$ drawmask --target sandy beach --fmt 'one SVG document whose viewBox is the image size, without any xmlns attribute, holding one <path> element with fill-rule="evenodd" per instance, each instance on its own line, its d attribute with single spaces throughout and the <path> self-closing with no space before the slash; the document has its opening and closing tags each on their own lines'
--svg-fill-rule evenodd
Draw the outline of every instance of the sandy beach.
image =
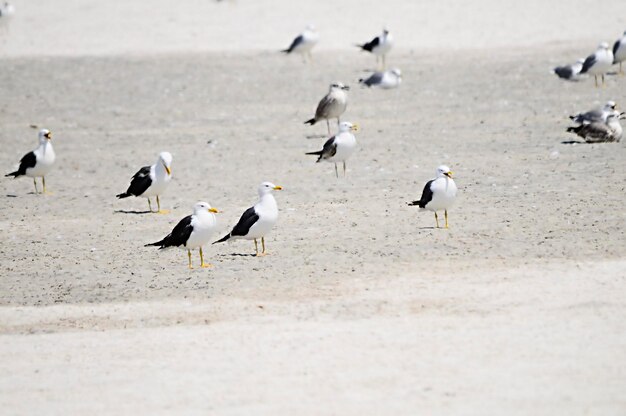
<svg viewBox="0 0 626 416">
<path fill-rule="evenodd" d="M 622 415 L 626 410 L 626 267 L 625 144 L 571 144 L 567 116 L 612 99 L 622 108 L 626 102 L 626 76 L 608 76 L 606 88 L 594 88 L 592 79 L 570 84 L 556 79 L 548 69 L 590 53 L 600 40 L 610 40 L 626 28 L 615 16 L 585 32 L 572 28 L 585 17 L 559 7 L 536 18 L 536 30 L 486 25 L 480 34 L 464 21 L 458 47 L 442 51 L 459 10 L 394 3 L 397 13 L 362 19 L 329 33 L 309 65 L 275 52 L 307 23 L 300 14 L 275 31 L 266 24 L 279 22 L 279 14 L 261 17 L 246 33 L 263 33 L 249 49 L 251 34 L 236 36 L 224 29 L 202 47 L 187 43 L 202 14 L 190 14 L 211 7 L 210 22 L 238 14 L 249 24 L 260 6 L 241 1 L 226 4 L 189 2 L 168 17 L 187 26 L 156 47 L 148 34 L 121 43 L 89 33 L 70 44 L 81 17 L 96 16 L 96 27 L 111 16 L 91 0 L 80 7 L 69 1 L 56 40 L 27 43 L 27 24 L 37 24 L 45 12 L 58 16 L 43 2 L 19 3 L 10 25 L 2 28 L 0 123 L 1 163 L 7 173 L 37 142 L 33 124 L 53 130 L 57 164 L 46 180 L 52 195 L 33 195 L 32 180 L 3 178 L 0 210 L 0 406 L 9 414 L 388 414 Z M 202 199 L 219 208 L 220 237 L 256 199 L 256 186 L 265 179 L 285 187 L 277 196 L 280 221 L 266 242 L 270 256 L 255 259 L 252 241 L 208 246 L 204 253 L 214 268 L 188 270 L 184 250 L 159 251 L 143 245 L 161 238 Z M 349 160 L 347 176 L 336 179 L 333 166 L 303 154 L 322 147 L 326 125 L 304 126 L 332 80 L 352 86 L 345 119 L 360 124 L 358 152 Z M 374 66 L 374 58 L 349 48 L 350 43 L 376 33 L 382 24 L 397 26 L 398 47 L 390 59 L 405 75 L 400 89 L 388 91 L 361 89 L 356 82 Z M 169 215 L 136 214 L 148 208 L 144 198 L 115 199 L 138 168 L 152 163 L 162 149 L 173 153 L 173 181 L 161 202 Z M 442 162 L 453 169 L 460 194 L 447 230 L 434 228 L 434 215 L 408 206 Z M 411 16 L 423 16 L 424 10 L 446 17 L 423 28 L 410 35 Z M 333 5 L 302 7 L 320 22 Z M 495 19 L 505 11 L 484 0 L 477 8 Z M 503 21 L 523 22 L 527 12 L 516 6 Z M 616 16 L 626 16 L 626 5 L 613 1 Z M 141 20 L 160 19 L 162 10 Z M 348 40 L 343 48 L 333 34 Z M 530 12 L 541 7 L 530 1 Z"/>
</svg>

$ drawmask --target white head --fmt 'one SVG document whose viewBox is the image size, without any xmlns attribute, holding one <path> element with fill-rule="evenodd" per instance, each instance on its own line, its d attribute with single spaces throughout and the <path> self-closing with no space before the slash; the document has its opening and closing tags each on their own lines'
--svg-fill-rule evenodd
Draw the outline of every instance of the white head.
<svg viewBox="0 0 626 416">
<path fill-rule="evenodd" d="M 605 49 L 605 50 L 609 48 L 609 46 L 607 42 L 601 42 L 598 47 L 598 49 Z"/>
<path fill-rule="evenodd" d="M 615 110 L 616 108 L 616 103 L 613 101 L 607 101 L 607 102 L 604 107 L 605 110 Z"/>
<path fill-rule="evenodd" d="M 436 175 L 438 178 L 441 177 L 445 177 L 452 178 L 453 174 L 453 173 L 448 166 L 444 165 L 442 165 L 437 168 Z"/>
<path fill-rule="evenodd" d="M 329 92 L 338 91 L 342 91 L 340 90 L 346 91 L 350 89 L 349 86 L 347 86 L 340 82 L 335 82 L 330 85 Z"/>
<path fill-rule="evenodd" d="M 260 184 L 258 188 L 258 192 L 259 196 L 262 196 L 266 194 L 271 193 L 275 190 L 282 190 L 281 186 L 274 185 L 273 183 L 269 182 L 264 182 Z"/>
<path fill-rule="evenodd" d="M 50 130 L 46 129 L 43 129 L 39 130 L 39 144 L 43 144 L 49 142 L 51 139 L 52 141 L 52 133 Z"/>
<path fill-rule="evenodd" d="M 172 155 L 168 152 L 161 152 L 159 155 L 158 161 L 157 163 L 161 164 L 165 169 L 168 175 L 171 175 L 171 173 Z"/>
<path fill-rule="evenodd" d="M 214 214 L 221 212 L 215 208 L 211 207 L 209 203 L 202 201 L 195 203 L 193 210 L 194 214 L 199 214 L 207 212 Z"/>
<path fill-rule="evenodd" d="M 359 128 L 359 126 L 350 122 L 346 121 L 340 123 L 339 128 L 339 132 L 341 133 L 350 131 L 357 132 Z"/>
</svg>

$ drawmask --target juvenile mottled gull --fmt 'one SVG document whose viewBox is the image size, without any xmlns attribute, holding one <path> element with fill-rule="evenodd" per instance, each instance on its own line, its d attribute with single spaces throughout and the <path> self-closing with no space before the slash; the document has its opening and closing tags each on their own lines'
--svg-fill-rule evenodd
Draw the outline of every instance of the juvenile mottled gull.
<svg viewBox="0 0 626 416">
<path fill-rule="evenodd" d="M 578 126 L 567 128 L 567 132 L 571 132 L 576 134 L 584 139 L 588 143 L 613 142 L 620 142 L 623 133 L 623 129 L 619 121 L 620 117 L 624 115 L 614 110 L 606 119 L 606 121 L 598 120 L 600 121 L 586 122 Z"/>
<path fill-rule="evenodd" d="M 330 135 L 329 119 L 336 118 L 339 125 L 340 121 L 340 117 L 345 111 L 347 107 L 347 95 L 346 91 L 349 90 L 349 87 L 340 82 L 336 82 L 331 84 L 327 95 L 322 98 L 317 107 L 316 112 L 314 117 L 304 122 L 306 124 L 314 125 L 321 120 L 326 120 L 327 124 L 328 134 Z"/>
</svg>

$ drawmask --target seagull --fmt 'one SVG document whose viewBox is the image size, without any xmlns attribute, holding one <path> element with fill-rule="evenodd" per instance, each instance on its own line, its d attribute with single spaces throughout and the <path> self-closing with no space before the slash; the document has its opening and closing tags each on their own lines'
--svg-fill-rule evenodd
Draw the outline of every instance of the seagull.
<svg viewBox="0 0 626 416">
<path fill-rule="evenodd" d="M 256 256 L 263 256 L 266 254 L 264 236 L 268 234 L 276 223 L 278 216 L 278 210 L 275 198 L 272 193 L 276 190 L 282 190 L 282 187 L 269 182 L 263 182 L 258 186 L 259 201 L 253 207 L 249 208 L 244 212 L 232 231 L 219 240 L 212 244 L 220 243 L 232 239 L 239 239 L 254 240 Z M 257 240 L 260 237 L 262 245 L 262 253 L 259 254 Z"/>
<path fill-rule="evenodd" d="M 386 55 L 391 49 L 393 45 L 393 38 L 391 34 L 387 29 L 383 29 L 382 34 L 376 37 L 369 42 L 362 44 L 355 45 L 363 50 L 373 53 L 376 57 L 377 65 L 380 57 L 382 57 L 382 69 L 385 69 L 385 59 Z"/>
<path fill-rule="evenodd" d="M 582 74 L 588 73 L 594 75 L 595 79 L 595 86 L 598 87 L 598 75 L 601 75 L 602 79 L 602 85 L 605 84 L 604 76 L 609 70 L 613 64 L 613 54 L 606 42 L 602 42 L 594 53 L 586 58 L 583 64 L 583 66 L 580 72 Z"/>
<path fill-rule="evenodd" d="M 217 222 L 215 214 L 220 212 L 215 208 L 211 207 L 207 202 L 197 202 L 194 206 L 193 214 L 185 217 L 180 221 L 168 235 L 158 242 L 147 244 L 144 246 L 157 246 L 161 249 L 172 247 L 180 247 L 187 250 L 188 254 L 189 269 L 192 269 L 191 252 L 192 249 L 199 248 L 199 252 L 202 268 L 211 267 L 212 265 L 204 262 L 203 252 L 202 247 L 210 241 L 216 230 Z"/>
<path fill-rule="evenodd" d="M 35 193 L 38 193 L 36 177 L 42 177 L 43 193 L 46 193 L 45 175 L 50 171 L 55 161 L 55 153 L 51 143 L 52 137 L 52 133 L 46 129 L 41 129 L 38 136 L 39 142 L 38 148 L 24 155 L 20 161 L 18 170 L 5 175 L 7 177 L 12 176 L 16 178 L 24 175 L 33 178 L 35 189 Z"/>
<path fill-rule="evenodd" d="M 319 35 L 314 26 L 312 25 L 308 25 L 303 32 L 294 39 L 291 44 L 288 48 L 280 51 L 287 54 L 293 53 L 297 53 L 302 54 L 303 58 L 305 62 L 307 61 L 306 57 L 308 57 L 309 61 L 312 60 L 311 50 L 317 43 L 319 39 Z"/>
<path fill-rule="evenodd" d="M 168 210 L 161 210 L 159 196 L 164 193 L 171 179 L 172 169 L 171 171 L 172 155 L 168 152 L 161 152 L 156 163 L 151 166 L 144 166 L 132 177 L 131 182 L 126 192 L 116 195 L 119 200 L 131 196 L 140 196 L 148 198 L 149 211 L 153 213 L 150 200 L 150 196 L 156 196 L 157 206 L 157 213 L 165 214 L 169 212 Z"/>
<path fill-rule="evenodd" d="M 453 204 L 456 198 L 457 188 L 452 178 L 453 174 L 447 166 L 443 165 L 437 168 L 436 174 L 436 178 L 427 182 L 425 186 L 420 200 L 411 202 L 407 205 L 414 206 L 419 206 L 420 208 L 429 210 L 434 212 L 436 221 L 437 228 L 439 228 L 437 211 L 444 210 L 445 216 L 445 228 L 448 228 L 448 215 L 447 211 Z"/>
<path fill-rule="evenodd" d="M 8 2 L 5 1 L 1 7 L 0 5 L 0 17 L 6 17 L 10 16 L 14 14 L 15 10 L 14 6 Z"/>
<path fill-rule="evenodd" d="M 577 60 L 574 64 L 555 67 L 551 72 L 557 75 L 559 78 L 572 81 L 577 81 L 580 77 L 580 73 L 582 69 L 585 59 L 581 59 Z"/>
<path fill-rule="evenodd" d="M 618 111 L 614 111 L 606 117 L 606 121 L 598 120 L 599 121 L 585 122 L 578 126 L 567 128 L 567 132 L 571 132 L 576 134 L 584 139 L 588 143 L 613 142 L 618 142 L 621 140 L 623 129 L 619 121 L 626 113 L 619 113 Z"/>
<path fill-rule="evenodd" d="M 619 73 L 623 75 L 622 66 L 622 62 L 626 60 L 626 30 L 622 37 L 615 42 L 613 46 L 613 51 L 614 59 L 613 63 L 615 64 L 619 63 Z"/>
<path fill-rule="evenodd" d="M 308 155 L 318 155 L 317 163 L 323 160 L 334 163 L 335 167 L 336 177 L 338 177 L 337 162 L 343 162 L 343 166 L 344 178 L 346 173 L 346 161 L 352 154 L 356 148 L 356 139 L 353 133 L 358 131 L 358 125 L 347 122 L 340 123 L 338 134 L 328 139 L 325 143 L 321 151 L 305 153 Z"/>
<path fill-rule="evenodd" d="M 366 79 L 359 79 L 359 83 L 360 83 L 368 87 L 379 87 L 383 89 L 390 89 L 395 88 L 399 86 L 402 80 L 402 75 L 400 69 L 396 68 L 387 71 L 374 73 Z"/>
<path fill-rule="evenodd" d="M 333 118 L 337 118 L 338 125 L 340 122 L 340 117 L 345 111 L 347 107 L 347 94 L 345 91 L 349 91 L 349 87 L 340 82 L 335 82 L 330 85 L 328 94 L 322 98 L 317 107 L 316 112 L 314 117 L 303 123 L 313 125 L 322 119 L 327 121 L 328 134 L 330 135 L 330 130 L 329 119 Z"/>
<path fill-rule="evenodd" d="M 609 101 L 601 108 L 594 109 L 583 113 L 579 113 L 575 115 L 568 117 L 573 121 L 577 123 L 581 124 L 585 122 L 591 122 L 600 121 L 605 122 L 608 116 L 614 112 L 616 108 L 616 103 L 613 101 Z"/>
</svg>

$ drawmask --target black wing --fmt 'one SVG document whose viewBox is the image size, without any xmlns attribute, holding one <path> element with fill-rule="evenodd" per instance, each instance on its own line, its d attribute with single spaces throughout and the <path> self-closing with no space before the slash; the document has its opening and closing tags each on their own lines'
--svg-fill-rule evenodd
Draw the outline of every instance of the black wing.
<svg viewBox="0 0 626 416">
<path fill-rule="evenodd" d="M 568 65 L 554 68 L 554 73 L 561 78 L 565 79 L 569 79 L 571 78 L 573 74 L 573 70 L 571 66 Z"/>
<path fill-rule="evenodd" d="M 304 39 L 303 35 L 299 35 L 294 39 L 288 49 L 283 50 L 282 52 L 289 53 L 290 53 L 298 46 L 304 41 Z"/>
<path fill-rule="evenodd" d="M 244 212 L 238 222 L 234 227 L 230 234 L 232 236 L 246 236 L 253 225 L 258 221 L 259 217 L 253 206 Z"/>
<path fill-rule="evenodd" d="M 364 84 L 369 87 L 373 85 L 377 85 L 381 83 L 384 75 L 382 72 L 376 72 L 366 79 L 358 81 Z"/>
<path fill-rule="evenodd" d="M 582 74 L 586 73 L 596 62 L 596 57 L 594 53 L 586 58 L 583 64 L 583 66 L 580 72 Z"/>
<path fill-rule="evenodd" d="M 431 186 L 434 181 L 434 179 L 427 182 L 423 190 L 423 192 L 420 200 L 409 203 L 409 205 L 413 206 L 417 205 L 421 208 L 425 208 L 428 203 L 432 200 L 433 194 L 432 189 L 431 191 Z"/>
<path fill-rule="evenodd" d="M 36 156 L 34 152 L 30 152 L 25 155 L 21 158 L 19 167 L 17 171 L 8 174 L 5 176 L 12 176 L 16 177 L 21 176 L 26 174 L 26 169 L 35 167 L 36 163 Z"/>
<path fill-rule="evenodd" d="M 327 159 L 333 157 L 336 153 L 337 149 L 336 140 L 335 142 L 336 136 L 333 136 L 325 142 L 322 152 L 317 162 L 318 162 L 323 159 Z"/>
<path fill-rule="evenodd" d="M 621 38 L 614 43 L 613 47 L 614 63 L 617 63 L 615 56 L 617 52 L 620 47 L 621 43 Z"/>
<path fill-rule="evenodd" d="M 376 37 L 371 41 L 362 45 L 361 47 L 362 49 L 370 52 L 380 44 L 380 37 Z"/>
<path fill-rule="evenodd" d="M 152 180 L 150 177 L 150 171 L 152 167 L 148 166 L 143 167 L 132 177 L 131 182 L 126 192 L 122 194 L 117 195 L 118 198 L 124 198 L 132 195 L 135 196 L 140 196 L 151 186 Z"/>
<path fill-rule="evenodd" d="M 146 246 L 159 246 L 161 249 L 169 247 L 177 247 L 186 244 L 193 230 L 192 221 L 192 216 L 190 215 L 181 220 L 174 228 L 171 233 L 161 240 L 157 242 L 149 244 L 146 244 Z"/>
</svg>

